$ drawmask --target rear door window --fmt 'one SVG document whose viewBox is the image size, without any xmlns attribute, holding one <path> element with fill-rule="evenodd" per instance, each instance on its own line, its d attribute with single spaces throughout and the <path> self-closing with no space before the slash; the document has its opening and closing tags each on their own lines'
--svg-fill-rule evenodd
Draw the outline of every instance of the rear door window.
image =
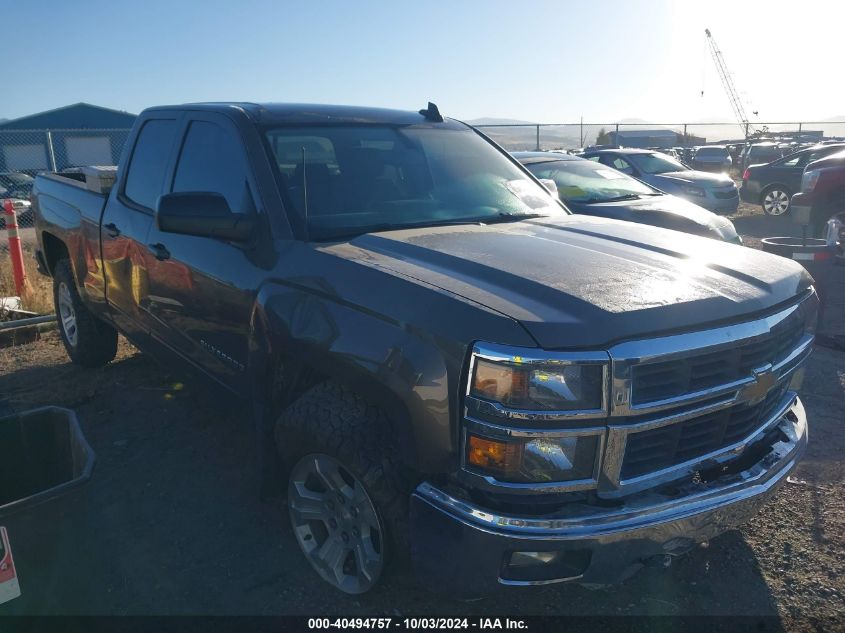
<svg viewBox="0 0 845 633">
<path fill-rule="evenodd" d="M 213 122 L 198 120 L 191 122 L 182 147 L 174 178 L 172 192 L 198 192 L 217 193 L 224 196 L 233 213 L 253 213 L 255 209 L 248 183 L 247 170 L 239 140 L 234 133 Z"/>
<path fill-rule="evenodd" d="M 174 144 L 177 128 L 176 121 L 172 119 L 151 119 L 144 123 L 137 140 L 129 163 L 124 190 L 124 194 L 131 202 L 150 210 L 155 209 L 158 198 L 162 192 L 169 158 Z"/>
</svg>

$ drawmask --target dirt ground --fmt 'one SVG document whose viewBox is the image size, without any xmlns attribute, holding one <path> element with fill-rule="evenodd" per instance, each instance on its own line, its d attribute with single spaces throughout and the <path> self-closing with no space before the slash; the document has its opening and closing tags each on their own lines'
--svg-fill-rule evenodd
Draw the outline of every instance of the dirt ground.
<svg viewBox="0 0 845 633">
<path fill-rule="evenodd" d="M 122 340 L 117 359 L 105 368 L 90 371 L 70 365 L 55 331 L 33 344 L 0 350 L 0 407 L 20 411 L 47 404 L 74 408 L 98 459 L 94 477 L 62 509 L 54 525 L 73 545 L 56 549 L 50 561 L 56 578 L 48 598 L 16 608 L 52 614 L 193 614 L 492 615 L 690 615 L 775 616 L 775 630 L 817 629 L 845 616 L 845 418 L 845 352 L 819 346 L 809 362 L 802 395 L 811 424 L 809 451 L 794 475 L 755 519 L 682 557 L 667 569 L 645 569 L 621 586 L 601 591 L 566 585 L 509 589 L 477 602 L 461 602 L 420 590 L 410 577 L 393 578 L 366 596 L 346 597 L 324 586 L 297 549 L 282 502 L 262 503 L 257 496 L 256 450 L 246 415 L 221 411 L 200 387 L 158 365 Z M 744 205 L 734 220 L 749 244 L 763 235 L 785 234 L 793 228 L 782 218 L 767 218 Z M 27 567 L 19 560 L 23 593 L 35 594 L 40 589 L 27 584 Z M 831 312 L 834 330 L 845 311 Z M 845 280 L 836 292 L 845 298 Z"/>
</svg>

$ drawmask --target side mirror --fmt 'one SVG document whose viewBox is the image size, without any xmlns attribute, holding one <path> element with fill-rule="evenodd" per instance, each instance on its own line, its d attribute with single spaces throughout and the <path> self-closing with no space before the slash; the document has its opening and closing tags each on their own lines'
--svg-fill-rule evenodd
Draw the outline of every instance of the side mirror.
<svg viewBox="0 0 845 633">
<path fill-rule="evenodd" d="M 539 179 L 540 183 L 556 198 L 558 198 L 559 194 L 557 186 L 555 181 L 551 179 Z"/>
<path fill-rule="evenodd" d="M 204 192 L 175 192 L 160 196 L 158 201 L 156 215 L 157 226 L 161 231 L 195 236 L 219 238 L 232 241 L 244 241 L 251 237 L 255 224 L 254 217 L 232 212 L 224 196 L 218 193 Z"/>
</svg>

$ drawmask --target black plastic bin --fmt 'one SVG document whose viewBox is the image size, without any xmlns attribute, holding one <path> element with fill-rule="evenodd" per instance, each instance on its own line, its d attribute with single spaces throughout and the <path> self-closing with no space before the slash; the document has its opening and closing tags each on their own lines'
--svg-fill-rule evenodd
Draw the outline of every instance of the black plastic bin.
<svg viewBox="0 0 845 633">
<path fill-rule="evenodd" d="M 22 596 L 0 606 L 0 614 L 23 613 L 36 614 L 48 611 L 52 595 L 61 587 L 84 583 L 84 578 L 57 578 L 55 563 L 61 551 L 63 556 L 74 548 L 75 514 L 81 509 L 78 489 L 91 478 L 96 456 L 83 435 L 74 411 L 57 407 L 45 407 L 0 418 L 0 525 L 7 528 Z"/>
</svg>

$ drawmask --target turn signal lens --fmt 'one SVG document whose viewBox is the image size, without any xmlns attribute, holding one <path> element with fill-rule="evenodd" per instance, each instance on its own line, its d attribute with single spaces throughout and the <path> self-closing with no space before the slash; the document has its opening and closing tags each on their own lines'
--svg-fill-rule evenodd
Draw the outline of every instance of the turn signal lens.
<svg viewBox="0 0 845 633">
<path fill-rule="evenodd" d="M 513 474 L 519 471 L 521 463 L 522 451 L 522 446 L 518 444 L 497 441 L 469 434 L 467 445 L 467 463 L 486 471 L 501 475 Z"/>
<path fill-rule="evenodd" d="M 466 443 L 466 463 L 472 470 L 493 476 L 500 481 L 523 483 L 543 483 L 593 479 L 597 455 L 601 444 L 599 435 L 541 438 L 512 438 L 508 440 L 497 440 L 468 433 Z"/>
</svg>

